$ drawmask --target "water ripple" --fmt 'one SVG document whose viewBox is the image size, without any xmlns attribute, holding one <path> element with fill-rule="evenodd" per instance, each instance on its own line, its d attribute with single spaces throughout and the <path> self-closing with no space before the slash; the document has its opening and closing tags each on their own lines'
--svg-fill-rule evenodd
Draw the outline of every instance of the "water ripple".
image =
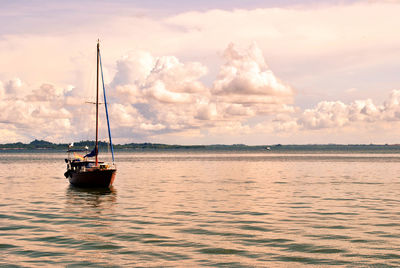
<svg viewBox="0 0 400 268">
<path fill-rule="evenodd" d="M 62 176 L 65 167 L 61 166 L 63 155 L 39 156 L 40 161 L 29 161 L 31 155 L 17 155 L 0 162 L 0 191 L 7 194 L 0 197 L 0 251 L 0 266 L 40 267 L 45 266 L 92 267 L 196 267 L 201 266 L 224 267 L 252 267 L 343 266 L 400 266 L 400 232 L 397 224 L 400 219 L 398 192 L 400 191 L 398 162 L 400 158 L 392 156 L 380 157 L 374 156 L 308 155 L 218 154 L 123 154 L 118 161 L 119 171 L 115 185 L 111 190 L 73 188 Z M 15 174 L 3 170 L 16 170 Z"/>
</svg>

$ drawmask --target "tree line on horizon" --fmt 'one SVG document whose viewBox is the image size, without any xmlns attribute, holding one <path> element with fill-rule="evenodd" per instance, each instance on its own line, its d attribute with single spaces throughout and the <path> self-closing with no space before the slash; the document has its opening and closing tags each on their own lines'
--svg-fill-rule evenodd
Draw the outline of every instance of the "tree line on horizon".
<svg viewBox="0 0 400 268">
<path fill-rule="evenodd" d="M 238 144 L 226 145 L 222 144 L 206 145 L 174 145 L 155 143 L 129 143 L 125 144 L 115 144 L 113 149 L 120 150 L 178 150 L 182 149 L 203 150 L 264 150 L 279 151 L 331 151 L 350 151 L 365 150 L 380 151 L 378 150 L 400 151 L 400 144 L 395 144 L 391 145 L 387 144 L 320 144 L 296 145 L 297 144 L 284 145 L 280 144 L 270 145 L 258 145 L 254 146 L 242 144 Z M 48 141 L 36 139 L 29 143 L 18 142 L 14 143 L 0 144 L 0 149 L 3 150 L 52 150 L 67 150 L 70 144 L 66 143 L 53 143 Z M 91 150 L 95 145 L 95 141 L 86 140 L 86 141 L 75 142 L 73 148 L 80 149 L 87 147 Z M 109 145 L 107 142 L 99 141 L 99 150 L 104 150 L 108 149 Z"/>
</svg>

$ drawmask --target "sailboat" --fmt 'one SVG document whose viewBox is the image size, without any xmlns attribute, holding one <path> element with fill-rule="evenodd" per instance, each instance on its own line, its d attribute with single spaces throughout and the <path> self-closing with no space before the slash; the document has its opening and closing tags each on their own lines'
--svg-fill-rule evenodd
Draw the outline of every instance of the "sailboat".
<svg viewBox="0 0 400 268">
<path fill-rule="evenodd" d="M 97 69 L 96 92 L 96 137 L 94 149 L 89 154 L 87 146 L 85 150 L 73 149 L 73 144 L 70 145 L 68 151 L 68 158 L 64 159 L 67 164 L 67 171 L 64 173 L 65 177 L 69 179 L 70 184 L 79 187 L 102 188 L 111 187 L 115 179 L 117 169 L 114 160 L 114 153 L 112 143 L 110 126 L 109 121 L 107 105 L 103 74 L 101 60 L 99 40 L 97 43 Z M 108 128 L 109 140 L 112 156 L 112 163 L 106 163 L 98 160 L 98 143 L 99 107 L 99 69 L 101 70 L 101 74 L 103 89 L 104 102 Z M 87 155 L 82 156 L 77 153 L 82 151 L 86 151 Z"/>
</svg>

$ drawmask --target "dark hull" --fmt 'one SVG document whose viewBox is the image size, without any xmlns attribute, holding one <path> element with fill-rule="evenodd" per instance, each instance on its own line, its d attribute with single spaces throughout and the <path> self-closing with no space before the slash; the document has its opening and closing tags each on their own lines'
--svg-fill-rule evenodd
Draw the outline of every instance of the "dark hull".
<svg viewBox="0 0 400 268">
<path fill-rule="evenodd" d="M 102 188 L 108 187 L 112 186 L 116 173 L 116 169 L 102 170 L 98 169 L 91 171 L 78 172 L 70 171 L 68 178 L 70 183 L 75 186 L 79 187 Z"/>
</svg>

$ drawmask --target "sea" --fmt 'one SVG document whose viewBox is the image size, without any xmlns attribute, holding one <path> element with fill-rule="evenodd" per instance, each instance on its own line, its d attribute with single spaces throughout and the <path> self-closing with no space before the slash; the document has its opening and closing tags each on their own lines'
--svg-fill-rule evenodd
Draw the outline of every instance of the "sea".
<svg viewBox="0 0 400 268">
<path fill-rule="evenodd" d="M 65 153 L 56 151 L 0 151 L 0 267 L 7 267 L 329 267 L 400 267 L 400 152 L 386 151 L 290 151 L 278 152 L 264 150 L 254 151 L 201 151 L 191 150 L 117 151 L 115 160 L 118 170 L 113 187 L 109 189 L 82 189 L 71 186 L 63 174 L 66 170 Z"/>
</svg>

